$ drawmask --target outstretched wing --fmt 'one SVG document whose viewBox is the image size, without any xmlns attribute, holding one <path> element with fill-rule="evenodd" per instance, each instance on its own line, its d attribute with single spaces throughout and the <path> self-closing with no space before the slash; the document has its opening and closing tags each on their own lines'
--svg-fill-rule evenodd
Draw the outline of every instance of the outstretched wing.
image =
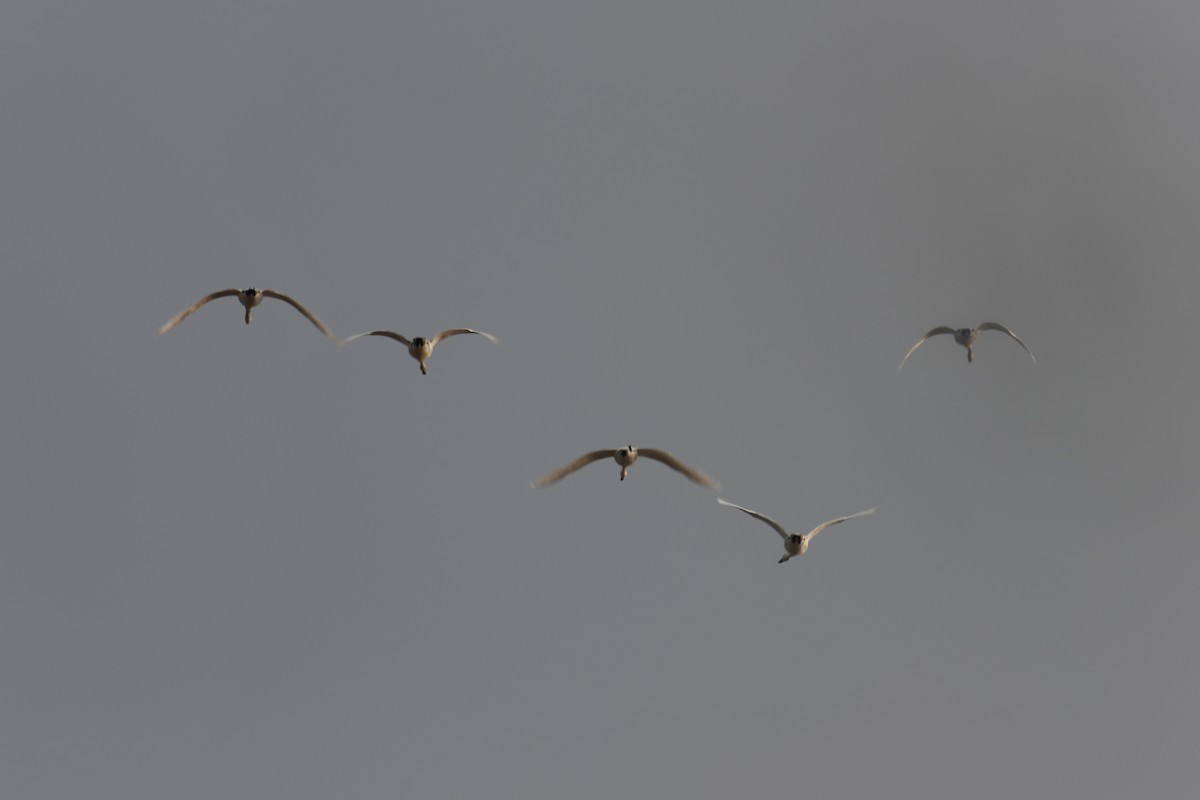
<svg viewBox="0 0 1200 800">
<path fill-rule="evenodd" d="M 806 537 L 810 539 L 824 530 L 832 526 L 857 517 L 873 514 L 876 509 L 871 507 L 871 509 L 863 511 L 847 516 L 831 520 L 821 524 L 808 533 Z"/>
<path fill-rule="evenodd" d="M 167 332 L 175 327 L 190 315 L 209 302 L 215 299 L 228 296 L 235 296 L 240 294 L 240 290 L 231 288 L 209 294 L 178 314 L 159 328 L 158 334 Z"/>
<path fill-rule="evenodd" d="M 459 329 L 449 329 L 441 332 L 432 338 L 430 343 L 432 347 L 442 340 L 450 336 L 461 334 L 477 334 L 483 336 L 494 343 L 498 343 L 499 340 L 493 335 L 480 331 L 471 329 L 461 328 Z"/>
<path fill-rule="evenodd" d="M 957 331 L 953 328 L 944 325 L 935 327 L 927 333 L 918 341 L 914 344 L 906 354 L 898 368 L 898 372 L 902 368 L 909 357 L 923 344 L 931 337 L 942 334 L 953 334 Z"/>
<path fill-rule="evenodd" d="M 729 502 L 718 497 L 718 502 L 723 505 L 729 506 L 738 509 L 751 516 L 764 522 L 772 528 L 786 541 L 788 537 L 788 533 L 781 525 L 771 518 L 765 515 L 747 508 Z"/>
<path fill-rule="evenodd" d="M 718 483 L 704 472 L 686 465 L 673 455 L 664 451 L 652 448 L 637 448 L 638 456 L 643 456 L 663 463 L 685 476 L 695 483 L 710 488 L 719 488 Z"/>
<path fill-rule="evenodd" d="M 366 336 L 385 336 L 396 340 L 406 346 L 410 345 L 411 341 L 403 336 L 393 331 L 381 330 L 369 332 L 354 335 L 340 341 L 339 344 L 344 344 Z"/>
<path fill-rule="evenodd" d="M 978 330 L 995 330 L 1006 334 L 1022 346 L 1031 357 L 1036 365 L 1036 359 L 1032 353 L 1022 340 L 1018 337 L 1008 328 L 1000 323 L 992 322 L 984 322 L 978 326 Z"/>
<path fill-rule="evenodd" d="M 617 451 L 612 449 L 594 451 L 581 456 L 565 466 L 558 469 L 531 483 L 531 488 L 541 488 L 556 483 L 563 478 L 587 465 L 599 460 L 613 457 Z"/>
<path fill-rule="evenodd" d="M 265 297 L 274 298 L 286 302 L 302 314 L 316 327 L 325 335 L 332 340 L 337 341 L 332 331 L 304 306 L 290 296 L 268 289 L 264 289 L 260 291 Z"/>
</svg>

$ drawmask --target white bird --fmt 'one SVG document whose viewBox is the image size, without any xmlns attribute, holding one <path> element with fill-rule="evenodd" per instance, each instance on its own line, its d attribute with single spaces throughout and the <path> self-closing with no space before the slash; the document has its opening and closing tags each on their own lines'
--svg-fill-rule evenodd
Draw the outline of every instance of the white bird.
<svg viewBox="0 0 1200 800">
<path fill-rule="evenodd" d="M 815 528 L 806 534 L 790 534 L 776 521 L 763 514 L 718 498 L 720 504 L 736 508 L 764 522 L 777 532 L 783 540 L 786 552 L 778 563 L 782 563 L 805 553 L 811 539 L 829 527 L 857 517 L 873 514 L 877 508 L 873 508 L 850 515 L 825 522 Z"/>
<path fill-rule="evenodd" d="M 611 457 L 621 466 L 620 480 L 624 480 L 630 467 L 640 455 L 663 463 L 700 485 L 710 488 L 719 488 L 719 484 L 703 472 L 686 465 L 673 455 L 662 450 L 629 446 L 624 448 L 596 450 L 581 456 L 572 462 L 531 483 L 531 488 L 539 488 L 553 484 L 570 474 L 593 462 Z"/>
<path fill-rule="evenodd" d="M 427 374 L 426 362 L 437 343 L 450 336 L 460 334 L 477 334 L 483 336 L 493 343 L 499 343 L 498 338 L 490 334 L 472 329 L 461 328 L 442 331 L 432 338 L 428 339 L 418 337 L 411 340 L 393 331 L 380 330 L 354 335 L 342 340 L 339 344 L 345 344 L 365 336 L 382 336 L 391 338 L 407 346 L 409 354 L 419 362 L 422 374 Z"/>
<path fill-rule="evenodd" d="M 172 329 L 193 313 L 211 301 L 222 297 L 236 296 L 245 309 L 245 324 L 250 324 L 253 309 L 262 303 L 263 299 L 267 297 L 278 299 L 288 303 L 303 315 L 324 334 L 331 339 L 336 340 L 331 330 L 314 315 L 298 302 L 289 296 L 269 289 L 258 290 L 252 287 L 244 290 L 230 289 L 218 291 L 204 297 L 188 308 L 178 314 L 162 326 L 158 332 L 162 334 Z"/>
<path fill-rule="evenodd" d="M 968 362 L 973 362 L 973 347 L 980 333 L 986 330 L 994 330 L 999 331 L 1007 335 L 1023 347 L 1036 365 L 1036 359 L 1023 341 L 1004 325 L 994 322 L 983 322 L 976 328 L 965 328 L 955 329 L 948 326 L 938 326 L 928 332 L 907 352 L 898 369 L 901 370 L 910 355 L 930 338 L 940 334 L 952 334 L 956 343 L 967 348 Z"/>
</svg>

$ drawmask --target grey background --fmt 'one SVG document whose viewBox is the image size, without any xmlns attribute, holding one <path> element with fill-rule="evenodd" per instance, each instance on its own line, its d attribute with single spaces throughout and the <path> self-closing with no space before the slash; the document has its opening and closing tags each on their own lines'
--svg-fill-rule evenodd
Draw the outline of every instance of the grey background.
<svg viewBox="0 0 1200 800">
<path fill-rule="evenodd" d="M 0 795 L 31 798 L 1192 797 L 1200 781 L 1197 360 L 1189 325 L 1199 285 L 1200 6 L 1194 2 L 480 2 L 15 2 L 0 8 L 0 256 L 4 277 L 0 446 Z M 624 484 L 608 461 L 537 492 L 527 482 L 586 450 L 629 444 L 663 447 L 720 478 L 726 499 L 772 514 L 793 530 L 876 505 L 879 513 L 826 532 L 804 558 L 781 566 L 774 534 L 656 463 L 638 463 Z M 219 300 L 162 337 L 156 327 L 207 292 L 251 285 L 293 293 L 342 336 L 382 326 L 421 336 L 461 324 L 497 333 L 502 344 L 461 336 L 439 346 L 424 377 L 397 343 L 373 338 L 339 349 L 283 304 L 268 300 L 247 329 L 234 299 Z M 973 366 L 946 336 L 925 345 L 897 375 L 902 353 L 932 325 L 1009 324 L 1039 356 L 1037 365 L 1002 335 L 984 334 Z"/>
</svg>

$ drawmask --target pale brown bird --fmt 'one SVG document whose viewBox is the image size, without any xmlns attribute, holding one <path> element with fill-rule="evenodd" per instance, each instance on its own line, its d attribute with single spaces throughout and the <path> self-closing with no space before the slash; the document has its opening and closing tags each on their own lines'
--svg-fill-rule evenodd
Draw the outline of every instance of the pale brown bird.
<svg viewBox="0 0 1200 800">
<path fill-rule="evenodd" d="M 228 289 L 207 295 L 188 308 L 178 314 L 162 326 L 158 332 L 162 334 L 172 329 L 193 313 L 211 301 L 222 297 L 236 296 L 245 309 L 245 324 L 250 324 L 253 309 L 262 303 L 264 298 L 269 297 L 284 301 L 297 310 L 325 335 L 331 339 L 337 341 L 330 329 L 301 304 L 289 296 L 269 289 L 258 290 L 252 287 L 244 290 Z"/>
<path fill-rule="evenodd" d="M 994 322 L 983 322 L 976 328 L 965 328 L 955 329 L 948 326 L 938 326 L 928 332 L 907 352 L 898 368 L 898 372 L 903 367 L 909 356 L 931 337 L 942 334 L 952 334 L 955 342 L 967 348 L 968 362 L 973 362 L 973 347 L 980 333 L 986 330 L 995 330 L 1006 334 L 1019 344 L 1031 357 L 1036 365 L 1036 359 L 1023 341 L 1004 325 Z"/>
<path fill-rule="evenodd" d="M 612 457 L 621 467 L 620 480 L 624 480 L 631 465 L 641 456 L 661 462 L 685 476 L 695 483 L 710 488 L 719 488 L 717 482 L 703 472 L 688 466 L 672 455 L 662 450 L 629 446 L 625 448 L 597 450 L 581 456 L 572 462 L 531 483 L 532 488 L 540 488 L 556 483 L 568 475 L 596 461 Z"/>
<path fill-rule="evenodd" d="M 718 498 L 720 504 L 736 508 L 764 522 L 776 531 L 783 539 L 786 552 L 780 559 L 778 563 L 784 563 L 793 557 L 805 554 L 811 539 L 829 527 L 857 517 L 873 514 L 877 509 L 873 508 L 843 517 L 834 519 L 823 523 L 806 534 L 790 534 L 776 521 L 763 514 Z"/>
<path fill-rule="evenodd" d="M 441 341 L 447 337 L 459 334 L 477 334 L 483 336 L 493 343 L 499 343 L 497 337 L 481 331 L 471 329 L 461 328 L 442 331 L 432 338 L 428 339 L 418 337 L 411 340 L 393 331 L 380 330 L 354 335 L 342 340 L 339 344 L 345 344 L 365 336 L 382 336 L 391 338 L 407 346 L 409 354 L 419 363 L 422 374 L 427 374 L 426 361 L 430 357 L 434 347 Z"/>
</svg>

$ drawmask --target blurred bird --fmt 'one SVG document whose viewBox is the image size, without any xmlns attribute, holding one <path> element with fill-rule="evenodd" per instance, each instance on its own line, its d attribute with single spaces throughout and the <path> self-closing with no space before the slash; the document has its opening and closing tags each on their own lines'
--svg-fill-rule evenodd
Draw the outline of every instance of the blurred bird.
<svg viewBox="0 0 1200 800">
<path fill-rule="evenodd" d="M 245 309 L 245 324 L 250 324 L 253 309 L 262 303 L 263 299 L 267 297 L 278 299 L 288 303 L 303 315 L 326 336 L 336 341 L 335 337 L 328 327 L 302 305 L 291 297 L 269 289 L 258 290 L 252 287 L 244 290 L 228 289 L 207 295 L 188 308 L 176 315 L 159 329 L 160 335 L 172 329 L 193 313 L 211 301 L 222 297 L 236 296 Z"/>
<path fill-rule="evenodd" d="M 631 465 L 638 459 L 639 455 L 661 462 L 685 476 L 695 483 L 710 488 L 719 488 L 719 484 L 703 472 L 686 465 L 674 456 L 662 450 L 629 446 L 625 448 L 597 450 L 581 456 L 572 462 L 531 483 L 532 488 L 539 488 L 553 484 L 570 474 L 596 461 L 611 457 L 621 466 L 620 480 L 624 480 Z"/>
<path fill-rule="evenodd" d="M 931 337 L 942 334 L 952 334 L 956 343 L 967 348 L 968 362 L 973 362 L 973 347 L 980 333 L 986 330 L 994 330 L 999 331 L 1007 335 L 1023 347 L 1036 365 L 1036 359 L 1025 343 L 1008 328 L 1001 324 L 993 322 L 984 322 L 976 328 L 964 328 L 956 329 L 946 326 L 938 326 L 928 332 L 907 352 L 898 369 L 901 370 L 910 355 Z"/>
<path fill-rule="evenodd" d="M 430 357 L 434 347 L 441 341 L 447 337 L 459 334 L 479 334 L 494 343 L 500 342 L 494 335 L 471 329 L 460 328 L 446 330 L 439 333 L 431 339 L 415 338 L 411 340 L 393 331 L 380 330 L 354 335 L 342 340 L 339 344 L 345 344 L 365 336 L 382 336 L 391 338 L 405 345 L 408 349 L 409 354 L 419 363 L 422 374 L 427 374 L 426 361 Z"/>
<path fill-rule="evenodd" d="M 720 504 L 738 509 L 751 516 L 763 521 L 777 532 L 783 540 L 786 552 L 778 563 L 782 563 L 805 553 L 811 539 L 829 527 L 857 517 L 873 514 L 877 509 L 873 508 L 843 517 L 834 519 L 823 523 L 806 534 L 790 534 L 776 521 L 763 514 L 718 498 Z"/>
</svg>

